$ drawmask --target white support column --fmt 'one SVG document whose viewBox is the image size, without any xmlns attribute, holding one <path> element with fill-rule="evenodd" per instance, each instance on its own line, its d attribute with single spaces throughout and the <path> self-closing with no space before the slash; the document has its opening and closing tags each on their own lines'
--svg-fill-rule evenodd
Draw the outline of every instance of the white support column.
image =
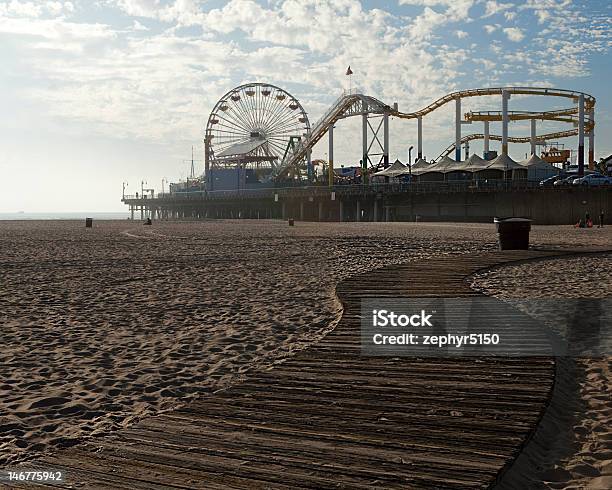
<svg viewBox="0 0 612 490">
<path fill-rule="evenodd" d="M 418 116 L 417 119 L 417 158 L 420 159 L 423 157 L 422 132 L 422 116 Z"/>
<path fill-rule="evenodd" d="M 486 154 L 490 151 L 489 140 L 489 121 L 485 119 L 484 124 L 484 149 L 483 158 L 485 158 Z"/>
<path fill-rule="evenodd" d="M 531 154 L 535 156 L 537 152 L 536 147 L 536 122 L 538 122 L 534 119 L 531 119 L 531 132 L 530 136 Z"/>
<path fill-rule="evenodd" d="M 142 222 L 144 219 L 144 206 L 141 202 L 140 210 L 141 218 L 140 218 Z"/>
<path fill-rule="evenodd" d="M 455 116 L 456 128 L 456 133 L 455 154 L 455 159 L 457 162 L 461 161 L 461 101 L 460 97 L 456 97 L 456 112 Z"/>
<path fill-rule="evenodd" d="M 505 89 L 502 92 L 502 154 L 508 155 L 508 126 L 509 122 L 508 111 L 508 102 L 510 95 Z"/>
<path fill-rule="evenodd" d="M 335 125 L 331 124 L 328 130 L 329 141 L 328 156 L 329 160 L 328 161 L 328 185 L 331 187 L 334 183 L 334 172 L 333 168 L 334 156 L 334 142 L 333 140 L 334 126 Z"/>
<path fill-rule="evenodd" d="M 595 140 L 594 127 L 595 121 L 594 112 L 594 106 L 591 106 L 589 113 L 589 117 L 591 124 L 591 129 L 589 133 L 589 151 L 588 156 L 589 170 L 594 170 L 595 159 L 594 154 L 594 148 Z"/>
<path fill-rule="evenodd" d="M 584 100 L 584 94 L 580 94 L 579 98 L 578 117 L 578 137 L 579 135 L 578 144 L 578 175 L 584 175 L 584 117 L 585 113 Z"/>
<path fill-rule="evenodd" d="M 368 137 L 367 139 L 368 131 L 368 121 L 367 104 L 364 100 L 363 104 L 362 121 L 362 167 L 363 169 L 367 168 L 368 150 Z"/>
<path fill-rule="evenodd" d="M 383 116 L 383 143 L 384 147 L 383 150 L 383 162 L 385 167 L 387 167 L 389 163 L 389 113 L 385 112 Z"/>
</svg>

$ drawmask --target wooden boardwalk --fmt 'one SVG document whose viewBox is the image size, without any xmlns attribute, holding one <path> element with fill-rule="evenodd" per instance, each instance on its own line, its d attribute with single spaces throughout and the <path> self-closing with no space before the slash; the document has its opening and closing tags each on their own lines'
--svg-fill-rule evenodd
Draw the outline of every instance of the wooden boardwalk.
<svg viewBox="0 0 612 490">
<path fill-rule="evenodd" d="M 346 309 L 338 326 L 321 341 L 266 372 L 254 373 L 244 382 L 173 411 L 147 419 L 129 428 L 75 447 L 50 454 L 29 467 L 62 467 L 67 473 L 67 485 L 75 487 L 142 489 L 178 488 L 488 488 L 512 462 L 534 430 L 548 402 L 554 380 L 553 358 L 529 358 L 433 359 L 364 357 L 360 355 L 360 300 L 366 297 L 461 297 L 477 295 L 464 280 L 476 270 L 511 261 L 558 255 L 563 252 L 524 251 L 448 257 L 382 269 L 343 281 L 336 290 Z"/>
</svg>

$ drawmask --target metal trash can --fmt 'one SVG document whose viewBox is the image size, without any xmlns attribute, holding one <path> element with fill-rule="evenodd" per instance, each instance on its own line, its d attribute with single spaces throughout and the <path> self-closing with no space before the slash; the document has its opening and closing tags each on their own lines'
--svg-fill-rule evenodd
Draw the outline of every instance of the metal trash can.
<svg viewBox="0 0 612 490">
<path fill-rule="evenodd" d="M 527 218 L 517 217 L 501 218 L 495 217 L 494 221 L 498 235 L 499 250 L 527 250 L 529 246 L 529 236 L 532 220 Z"/>
<path fill-rule="evenodd" d="M 289 226 L 294 226 L 294 219 L 289 219 L 288 222 Z"/>
<path fill-rule="evenodd" d="M 93 220 L 93 218 L 86 218 L 86 228 L 92 228 Z"/>
</svg>

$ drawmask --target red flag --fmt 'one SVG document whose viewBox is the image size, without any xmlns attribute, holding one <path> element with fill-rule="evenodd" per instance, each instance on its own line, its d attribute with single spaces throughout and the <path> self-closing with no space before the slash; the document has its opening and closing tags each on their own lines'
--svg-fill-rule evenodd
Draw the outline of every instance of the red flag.
<svg viewBox="0 0 612 490">
<path fill-rule="evenodd" d="M 350 66 L 349 64 L 347 71 L 346 70 L 346 75 L 348 76 L 353 74 L 353 72 L 350 67 Z"/>
</svg>

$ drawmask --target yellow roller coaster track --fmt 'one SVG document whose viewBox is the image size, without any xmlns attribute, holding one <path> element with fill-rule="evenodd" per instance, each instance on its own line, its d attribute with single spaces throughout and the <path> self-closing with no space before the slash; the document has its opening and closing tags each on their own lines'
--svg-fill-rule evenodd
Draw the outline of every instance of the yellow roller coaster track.
<svg viewBox="0 0 612 490">
<path fill-rule="evenodd" d="M 541 144 L 548 140 L 563 138 L 578 135 L 578 130 L 576 129 L 569 130 L 549 133 L 536 136 L 536 143 Z M 475 134 L 466 135 L 461 138 L 461 144 L 474 140 L 484 139 L 485 135 L 481 133 L 473 133 Z M 529 137 L 508 137 L 508 141 L 514 143 L 529 143 L 532 139 Z M 446 148 L 434 161 L 438 161 L 445 156 L 449 155 L 455 148 L 455 144 L 454 142 Z M 498 141 L 502 141 L 502 136 L 498 135 L 490 134 L 489 137 L 490 140 Z"/>
<path fill-rule="evenodd" d="M 580 95 L 584 95 L 585 105 L 585 110 L 588 110 L 595 105 L 596 100 L 593 96 L 582 92 L 551 88 L 529 87 L 498 87 L 494 88 L 474 89 L 454 92 L 446 95 L 435 101 L 421 110 L 410 113 L 402 113 L 398 111 L 392 111 L 391 114 L 400 118 L 410 119 L 425 115 L 458 98 L 460 99 L 472 97 L 483 96 L 500 95 L 505 91 L 512 95 L 520 95 L 549 96 L 571 98 L 574 102 L 578 102 Z"/>
</svg>

